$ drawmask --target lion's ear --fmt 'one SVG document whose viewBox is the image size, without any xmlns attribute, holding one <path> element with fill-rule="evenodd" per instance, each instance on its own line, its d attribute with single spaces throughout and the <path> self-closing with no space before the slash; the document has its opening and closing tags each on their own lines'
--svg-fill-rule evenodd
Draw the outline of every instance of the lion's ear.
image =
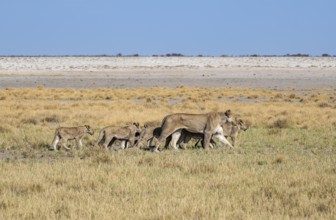
<svg viewBox="0 0 336 220">
<path fill-rule="evenodd" d="M 146 124 L 144 124 L 144 128 L 147 128 L 149 126 Z"/>
<path fill-rule="evenodd" d="M 232 113 L 230 109 L 225 112 L 225 113 L 227 116 L 231 116 Z"/>
<path fill-rule="evenodd" d="M 88 129 L 90 129 L 90 125 L 83 125 Z"/>
<path fill-rule="evenodd" d="M 134 126 L 139 127 L 139 123 L 138 122 L 134 122 L 133 125 L 136 125 Z"/>
</svg>

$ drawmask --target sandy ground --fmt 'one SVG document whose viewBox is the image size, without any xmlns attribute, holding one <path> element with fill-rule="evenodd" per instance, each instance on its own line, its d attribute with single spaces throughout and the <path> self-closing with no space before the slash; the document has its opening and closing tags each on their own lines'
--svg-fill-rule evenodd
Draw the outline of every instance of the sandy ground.
<svg viewBox="0 0 336 220">
<path fill-rule="evenodd" d="M 336 57 L 331 57 L 0 57 L 0 88 L 15 87 L 35 87 L 41 85 L 50 88 L 98 88 L 102 87 L 109 88 L 160 87 L 192 86 L 209 87 L 224 87 L 228 86 L 274 88 L 296 88 L 300 89 L 325 87 L 336 88 Z"/>
</svg>

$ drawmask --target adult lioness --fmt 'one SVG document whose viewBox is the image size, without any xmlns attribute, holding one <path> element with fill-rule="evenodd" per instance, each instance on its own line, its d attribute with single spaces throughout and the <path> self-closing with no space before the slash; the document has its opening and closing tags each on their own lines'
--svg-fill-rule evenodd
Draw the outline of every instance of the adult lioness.
<svg viewBox="0 0 336 220">
<path fill-rule="evenodd" d="M 100 134 L 95 146 L 103 145 L 106 149 L 113 144 L 115 140 L 119 140 L 122 141 L 121 148 L 123 149 L 127 146 L 126 142 L 129 142 L 131 147 L 133 146 L 137 138 L 136 136 L 140 134 L 141 130 L 140 129 L 139 123 L 133 123 L 132 125 L 128 126 L 121 127 L 115 126 L 110 126 L 103 128 L 100 132 Z"/>
<path fill-rule="evenodd" d="M 87 133 L 93 136 L 94 132 L 90 126 L 88 125 L 83 125 L 85 126 L 71 127 L 60 127 L 56 129 L 54 139 L 50 148 L 52 150 L 57 150 L 57 145 L 61 140 L 62 144 L 62 145 L 65 149 L 69 150 L 71 149 L 66 146 L 68 140 L 76 140 L 77 146 L 82 147 L 82 141 L 81 141 L 84 135 Z"/>
<path fill-rule="evenodd" d="M 228 110 L 224 112 L 212 112 L 204 114 L 192 114 L 178 113 L 169 115 L 164 118 L 161 125 L 162 130 L 160 136 L 156 145 L 155 151 L 158 151 L 161 143 L 164 140 L 173 133 L 176 133 L 176 138 L 178 138 L 183 128 L 184 129 L 193 133 L 202 133 L 204 137 L 202 144 L 204 148 L 208 148 L 210 140 L 213 135 L 217 137 L 222 143 L 227 144 L 231 147 L 232 146 L 223 135 L 223 129 L 221 126 L 221 124 L 231 120 L 231 112 L 232 111 Z M 176 143 L 172 146 L 177 150 Z"/>
</svg>

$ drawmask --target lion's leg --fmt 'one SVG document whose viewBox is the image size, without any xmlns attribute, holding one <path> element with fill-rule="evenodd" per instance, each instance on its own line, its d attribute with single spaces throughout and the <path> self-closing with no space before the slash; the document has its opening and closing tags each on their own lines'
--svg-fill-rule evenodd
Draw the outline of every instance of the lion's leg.
<svg viewBox="0 0 336 220">
<path fill-rule="evenodd" d="M 204 133 L 203 144 L 203 148 L 206 149 L 209 147 L 210 140 L 212 136 L 211 132 L 206 132 Z"/>
<path fill-rule="evenodd" d="M 215 148 L 213 147 L 217 145 L 216 144 L 211 137 L 210 141 L 209 146 L 211 149 Z M 197 146 L 202 139 L 198 139 L 194 146 L 194 147 L 198 147 Z"/>
<path fill-rule="evenodd" d="M 77 149 L 78 148 L 82 148 L 83 145 L 82 142 L 81 138 L 76 138 Z"/>
<path fill-rule="evenodd" d="M 52 146 L 50 147 L 54 148 L 52 149 L 56 151 L 57 149 L 57 145 L 60 140 L 60 137 L 57 135 L 56 134 L 52 143 Z"/>
<path fill-rule="evenodd" d="M 198 139 L 194 146 L 194 147 L 198 147 L 197 146 L 202 139 Z"/>
<path fill-rule="evenodd" d="M 213 149 L 216 145 L 216 143 L 211 137 L 210 141 L 210 145 L 209 143 L 210 148 L 212 148 Z"/>
<path fill-rule="evenodd" d="M 144 147 L 149 147 L 149 148 L 153 146 L 153 141 L 154 137 L 149 138 L 146 142 L 147 144 L 148 145 Z"/>
<path fill-rule="evenodd" d="M 98 139 L 95 145 L 95 147 L 99 146 L 101 143 L 105 135 L 105 132 L 103 131 L 101 131 L 99 135 Z"/>
<path fill-rule="evenodd" d="M 152 142 L 151 140 L 151 146 L 149 147 L 155 146 L 154 147 L 153 151 L 158 152 L 159 152 L 160 146 L 162 141 L 164 140 L 166 141 L 165 143 L 165 147 L 167 144 L 167 140 L 166 140 L 167 136 L 163 136 L 158 138 L 156 137 L 154 137 Z M 154 141 L 154 145 L 153 144 Z"/>
<path fill-rule="evenodd" d="M 112 139 L 111 137 L 111 139 L 105 136 L 105 141 L 104 139 L 103 147 L 107 150 L 109 146 L 112 146 L 115 140 L 114 136 Z"/>
<path fill-rule="evenodd" d="M 215 134 L 215 137 L 217 137 L 219 141 L 223 144 L 223 146 L 226 144 L 228 144 L 230 148 L 234 148 L 233 147 L 227 139 L 221 134 Z"/>
<path fill-rule="evenodd" d="M 236 145 L 237 143 L 237 135 L 233 135 L 232 137 L 231 135 L 232 145 L 234 147 L 238 146 Z"/>
<path fill-rule="evenodd" d="M 166 138 L 165 143 L 164 149 L 168 149 L 172 139 L 172 135 L 170 135 Z"/>
<path fill-rule="evenodd" d="M 67 146 L 67 141 L 69 140 L 65 139 L 62 139 L 62 146 L 67 150 L 72 150 L 68 147 Z"/>
<path fill-rule="evenodd" d="M 126 149 L 127 147 L 127 141 L 126 140 L 122 140 L 121 142 L 120 149 Z"/>
<path fill-rule="evenodd" d="M 165 128 L 167 129 L 162 129 L 161 133 L 159 138 L 157 139 L 156 144 L 154 151 L 158 152 L 161 144 L 164 141 L 162 140 L 166 140 L 168 136 L 169 136 L 173 133 L 175 128 Z"/>
<path fill-rule="evenodd" d="M 129 141 L 129 146 L 132 147 L 134 146 L 136 139 L 137 138 L 132 137 L 130 139 L 129 137 L 128 143 Z"/>
<path fill-rule="evenodd" d="M 191 137 L 182 132 L 181 131 L 181 135 L 177 142 L 177 145 L 182 149 L 186 149 L 185 146 L 191 139 Z"/>
<path fill-rule="evenodd" d="M 147 147 L 147 146 L 149 142 L 149 140 L 144 139 L 143 138 L 140 142 L 139 139 L 135 146 L 136 148 L 141 149 L 145 147 Z"/>
<path fill-rule="evenodd" d="M 161 142 L 162 138 L 161 140 L 156 138 L 154 138 L 155 142 L 154 140 L 154 147 L 153 151 L 158 152 L 159 152 L 160 144 L 161 146 Z"/>
<path fill-rule="evenodd" d="M 171 144 L 175 150 L 178 150 L 178 146 L 177 148 L 176 144 L 179 139 L 181 135 L 181 129 L 180 129 L 176 131 L 171 135 L 172 137 Z"/>
</svg>

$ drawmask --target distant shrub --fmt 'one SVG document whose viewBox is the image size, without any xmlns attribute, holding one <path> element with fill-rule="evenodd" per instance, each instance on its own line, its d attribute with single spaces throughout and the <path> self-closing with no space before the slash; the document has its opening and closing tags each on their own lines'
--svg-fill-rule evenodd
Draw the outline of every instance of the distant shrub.
<svg viewBox="0 0 336 220">
<path fill-rule="evenodd" d="M 38 85 L 36 88 L 36 89 L 41 90 L 43 90 L 45 88 L 44 85 Z"/>
<path fill-rule="evenodd" d="M 183 57 L 184 55 L 180 53 L 169 53 L 165 55 L 168 57 Z"/>
<path fill-rule="evenodd" d="M 308 54 L 304 54 L 299 53 L 295 54 L 288 54 L 285 56 L 290 57 L 307 57 L 311 56 Z"/>
<path fill-rule="evenodd" d="M 267 161 L 261 160 L 256 162 L 258 163 L 257 164 L 261 166 L 263 165 L 267 165 Z"/>
<path fill-rule="evenodd" d="M 281 93 L 277 93 L 275 96 L 275 98 L 282 98 L 283 96 Z"/>
<path fill-rule="evenodd" d="M 257 99 L 259 96 L 256 94 L 255 94 L 248 96 L 247 99 Z"/>
<path fill-rule="evenodd" d="M 29 119 L 24 119 L 20 122 L 24 124 L 28 124 L 37 125 L 39 122 L 39 120 L 34 118 L 27 118 Z"/>
<path fill-rule="evenodd" d="M 287 119 L 285 118 L 280 118 L 282 119 L 278 119 L 273 122 L 269 127 L 272 128 L 278 128 L 282 129 L 285 128 L 289 128 L 289 123 Z"/>
<path fill-rule="evenodd" d="M 42 119 L 41 121 L 47 122 L 50 123 L 60 123 L 61 121 L 61 119 L 56 115 L 50 115 L 52 116 L 48 116 Z"/>
<path fill-rule="evenodd" d="M 288 97 L 291 99 L 293 99 L 297 96 L 296 95 L 292 93 L 292 95 L 291 93 Z"/>
<path fill-rule="evenodd" d="M 273 163 L 278 164 L 284 163 L 286 161 L 286 157 L 283 155 L 280 155 L 276 156 L 276 157 L 273 162 Z"/>
<path fill-rule="evenodd" d="M 321 57 L 331 57 L 331 55 L 325 53 L 321 55 L 323 56 Z"/>
<path fill-rule="evenodd" d="M 318 104 L 318 107 L 323 108 L 329 107 L 330 105 L 329 104 L 325 102 L 322 102 Z"/>
</svg>

